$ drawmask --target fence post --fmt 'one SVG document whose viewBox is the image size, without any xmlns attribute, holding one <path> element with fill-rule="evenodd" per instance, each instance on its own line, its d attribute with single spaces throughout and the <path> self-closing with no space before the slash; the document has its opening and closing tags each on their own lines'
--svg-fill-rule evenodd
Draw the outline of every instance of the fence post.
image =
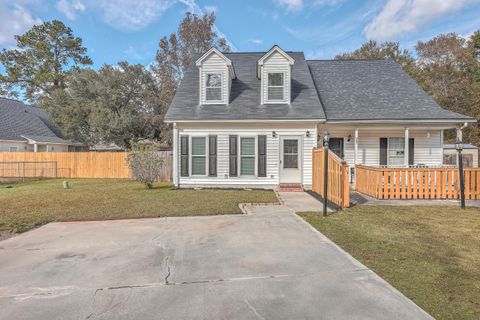
<svg viewBox="0 0 480 320">
<path fill-rule="evenodd" d="M 323 216 L 327 218 L 327 214 L 328 194 L 328 151 L 329 135 L 327 131 L 325 131 L 324 136 L 324 182 L 324 195 L 323 212 Z"/>
<path fill-rule="evenodd" d="M 349 172 L 349 167 L 345 161 L 342 161 L 342 191 L 343 189 L 342 196 L 342 207 L 345 208 L 349 207 L 349 193 L 350 189 L 349 182 L 349 177 L 348 170 Z"/>
</svg>

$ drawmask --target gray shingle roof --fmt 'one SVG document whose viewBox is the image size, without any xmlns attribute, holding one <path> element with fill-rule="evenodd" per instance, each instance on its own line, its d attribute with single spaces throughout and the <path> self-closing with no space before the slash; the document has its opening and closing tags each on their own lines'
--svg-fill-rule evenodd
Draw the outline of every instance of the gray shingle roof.
<svg viewBox="0 0 480 320">
<path fill-rule="evenodd" d="M 301 120 L 324 119 L 325 115 L 303 54 L 299 52 L 287 52 L 295 61 L 292 70 L 292 91 L 291 104 L 262 105 L 260 97 L 260 81 L 256 76 L 256 62 L 266 53 L 258 52 L 256 53 L 225 53 L 225 56 L 231 60 L 236 72 L 237 79 L 233 80 L 230 96 L 230 101 L 228 105 L 199 105 L 199 74 L 198 69 L 193 62 L 186 72 L 166 116 L 166 121 L 195 120 Z"/>
<path fill-rule="evenodd" d="M 70 143 L 64 139 L 59 130 L 48 120 L 48 116 L 45 110 L 36 107 L 26 106 L 23 102 L 15 100 L 0 97 L 0 140 L 26 141 L 25 137 L 29 137 L 30 139 L 42 142 L 61 143 Z M 42 138 L 38 140 L 33 138 Z"/>
<path fill-rule="evenodd" d="M 307 61 L 311 73 L 324 106 L 328 121 L 339 120 L 474 120 L 469 117 L 443 109 L 411 78 L 404 72 L 401 66 L 392 60 L 326 60 L 324 61 Z"/>
</svg>

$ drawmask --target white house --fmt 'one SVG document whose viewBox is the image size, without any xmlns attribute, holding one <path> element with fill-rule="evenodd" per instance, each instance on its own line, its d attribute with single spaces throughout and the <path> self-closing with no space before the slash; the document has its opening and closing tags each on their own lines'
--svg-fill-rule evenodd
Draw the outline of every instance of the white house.
<svg viewBox="0 0 480 320">
<path fill-rule="evenodd" d="M 310 189 L 312 182 L 312 149 L 322 145 L 324 131 L 330 134 L 330 147 L 353 168 L 357 164 L 392 166 L 422 165 L 439 167 L 443 160 L 443 129 L 459 128 L 475 120 L 467 116 L 442 109 L 402 70 L 401 66 L 390 60 L 321 61 L 317 60 L 306 60 L 302 52 L 286 52 L 274 45 L 268 52 L 248 53 L 222 53 L 213 47 L 188 68 L 166 115 L 166 121 L 173 123 L 174 133 L 174 182 L 177 187 L 251 187 L 274 188 L 283 184 L 296 184 Z"/>
<path fill-rule="evenodd" d="M 22 101 L 14 100 L 0 97 L 0 152 L 60 152 L 89 150 L 81 144 L 72 142 L 65 139 L 59 129 L 57 128 L 49 121 L 48 116 L 44 109 L 25 105 Z"/>
</svg>

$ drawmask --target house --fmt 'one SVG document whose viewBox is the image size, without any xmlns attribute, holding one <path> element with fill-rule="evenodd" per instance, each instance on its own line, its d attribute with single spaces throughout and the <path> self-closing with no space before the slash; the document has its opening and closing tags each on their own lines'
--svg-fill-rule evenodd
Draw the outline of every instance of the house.
<svg viewBox="0 0 480 320">
<path fill-rule="evenodd" d="M 88 151 L 88 148 L 79 143 L 72 142 L 65 139 L 58 128 L 57 128 L 49 121 L 48 116 L 44 109 L 26 105 L 20 101 L 0 97 L 0 152 L 56 152 L 79 151 Z"/>
<path fill-rule="evenodd" d="M 312 149 L 322 145 L 324 132 L 329 132 L 329 147 L 348 163 L 353 175 L 355 164 L 392 167 L 413 165 L 440 166 L 443 162 L 443 130 L 457 127 L 459 136 L 463 126 L 476 121 L 470 117 L 442 109 L 402 69 L 400 65 L 390 60 L 358 60 L 352 61 L 306 60 L 302 52 L 286 52 L 276 45 L 267 52 L 247 52 L 223 53 L 214 48 L 202 55 L 188 68 L 166 115 L 166 121 L 173 124 L 174 182 L 177 187 L 251 187 L 274 188 L 282 184 L 297 184 L 309 189 L 312 183 Z"/>
<path fill-rule="evenodd" d="M 471 144 L 463 144 L 462 156 L 463 162 L 463 166 L 466 168 L 478 168 L 479 161 L 478 156 L 478 147 Z M 443 144 L 443 164 L 448 165 L 457 166 L 458 153 L 456 149 L 455 144 Z"/>
</svg>

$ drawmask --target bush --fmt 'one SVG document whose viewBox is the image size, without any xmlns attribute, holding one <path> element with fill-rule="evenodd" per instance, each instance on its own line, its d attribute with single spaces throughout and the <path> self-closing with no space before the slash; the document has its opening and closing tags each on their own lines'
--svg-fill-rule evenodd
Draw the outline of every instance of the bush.
<svg viewBox="0 0 480 320">
<path fill-rule="evenodd" d="M 161 171 L 161 167 L 163 164 L 163 160 L 159 152 L 150 147 L 142 145 L 143 146 L 133 146 L 133 149 L 129 153 L 127 157 L 127 162 L 131 170 L 132 174 L 134 180 L 141 182 L 145 185 L 146 188 L 150 189 L 153 187 L 153 183 L 160 177 Z"/>
</svg>

